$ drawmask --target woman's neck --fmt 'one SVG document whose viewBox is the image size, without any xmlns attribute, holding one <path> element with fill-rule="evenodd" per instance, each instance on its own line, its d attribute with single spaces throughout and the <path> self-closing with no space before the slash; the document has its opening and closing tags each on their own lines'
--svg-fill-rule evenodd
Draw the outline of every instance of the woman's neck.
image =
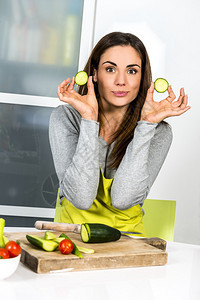
<svg viewBox="0 0 200 300">
<path fill-rule="evenodd" d="M 113 136 L 115 133 L 119 128 L 121 123 L 122 123 L 126 110 L 121 108 L 110 111 L 104 111 L 104 112 L 101 116 L 101 120 L 102 122 L 100 132 L 100 134 L 109 145 L 113 140 Z"/>
</svg>

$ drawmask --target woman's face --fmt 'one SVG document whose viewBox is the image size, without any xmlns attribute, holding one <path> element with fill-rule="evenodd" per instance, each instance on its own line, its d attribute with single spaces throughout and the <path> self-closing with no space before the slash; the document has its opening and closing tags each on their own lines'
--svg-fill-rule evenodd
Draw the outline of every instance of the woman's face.
<svg viewBox="0 0 200 300">
<path fill-rule="evenodd" d="M 133 47 L 129 46 L 115 46 L 106 50 L 102 55 L 99 63 L 98 70 L 95 70 L 93 79 L 98 83 L 98 88 L 100 96 L 101 101 L 104 109 L 112 107 L 110 106 L 118 107 L 122 107 L 126 106 L 136 98 L 138 94 L 140 86 L 141 78 L 141 71 L 142 64 L 141 59 L 137 51 Z"/>
</svg>

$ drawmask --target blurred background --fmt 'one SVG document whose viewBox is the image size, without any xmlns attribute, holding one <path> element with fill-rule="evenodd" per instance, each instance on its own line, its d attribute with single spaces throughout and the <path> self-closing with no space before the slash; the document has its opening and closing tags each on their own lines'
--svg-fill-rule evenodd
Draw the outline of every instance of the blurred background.
<svg viewBox="0 0 200 300">
<path fill-rule="evenodd" d="M 200 64 L 198 57 L 200 46 L 200 37 L 199 33 L 200 23 L 199 15 L 200 5 L 199 0 L 169 0 L 162 4 L 157 0 L 142 0 L 138 1 L 128 0 L 121 1 L 115 0 L 56 0 L 0 0 L 0 155 L 0 215 L 5 217 L 7 226 L 33 226 L 35 219 L 53 220 L 54 215 L 58 183 L 54 168 L 48 140 L 48 127 L 49 117 L 53 108 L 60 104 L 56 95 L 57 85 L 67 77 L 71 77 L 83 68 L 92 48 L 101 37 L 111 31 L 119 31 L 130 32 L 136 35 L 144 42 L 150 57 L 154 80 L 158 77 L 165 77 L 169 82 L 177 95 L 181 87 L 185 87 L 185 91 L 189 96 L 190 111 L 179 117 L 166 119 L 172 126 L 174 136 L 172 146 L 162 169 L 152 188 L 148 198 L 153 199 L 172 200 L 176 201 L 175 241 L 196 244 L 200 244 L 200 177 L 199 173 L 200 165 L 199 155 L 200 151 L 200 137 L 198 120 L 200 108 L 200 102 L 198 92 L 198 84 Z M 156 101 L 161 100 L 164 95 L 155 94 Z"/>
</svg>

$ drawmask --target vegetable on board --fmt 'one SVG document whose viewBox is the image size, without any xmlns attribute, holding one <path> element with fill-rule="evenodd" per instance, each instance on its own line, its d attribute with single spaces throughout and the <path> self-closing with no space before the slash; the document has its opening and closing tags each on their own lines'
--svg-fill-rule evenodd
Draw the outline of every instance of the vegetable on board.
<svg viewBox="0 0 200 300">
<path fill-rule="evenodd" d="M 70 240 L 73 244 L 73 249 L 71 253 L 75 255 L 80 258 L 84 258 L 83 257 L 81 253 L 76 245 L 66 234 L 62 233 L 59 237 L 64 237 L 66 239 Z"/>
<path fill-rule="evenodd" d="M 80 246 L 77 246 L 78 250 L 83 253 L 88 254 L 93 254 L 94 253 L 94 249 L 84 247 Z"/>
<path fill-rule="evenodd" d="M 62 254 L 70 254 L 73 250 L 73 244 L 71 240 L 67 239 L 63 239 L 59 244 L 59 249 Z"/>
<path fill-rule="evenodd" d="M 47 240 L 52 240 L 58 242 L 60 244 L 62 241 L 63 239 L 64 241 L 65 237 L 58 237 L 53 233 L 50 231 L 46 231 L 44 237 Z M 80 252 L 87 254 L 93 254 L 94 252 L 94 250 L 93 249 L 80 246 L 77 246 L 76 244 L 76 246 Z M 66 236 L 64 233 L 62 234 Z M 71 242 L 73 243 L 72 240 Z"/>
<path fill-rule="evenodd" d="M 91 254 L 94 253 L 94 250 L 90 248 L 80 247 L 82 246 L 77 246 L 67 235 L 63 233 L 58 237 L 53 233 L 49 231 L 46 231 L 44 235 L 44 237 L 42 237 L 34 235 L 26 235 L 27 240 L 33 245 L 43 250 L 50 252 L 60 249 L 60 248 L 62 245 L 63 240 L 68 239 L 68 244 L 72 243 L 71 244 L 73 247 L 72 251 L 68 253 L 71 253 L 75 255 L 80 258 L 84 258 L 83 257 L 81 253 Z"/>
<path fill-rule="evenodd" d="M 52 240 L 46 240 L 43 238 L 38 236 L 32 235 L 26 235 L 26 238 L 30 243 L 38 248 L 42 249 L 48 252 L 50 252 L 55 251 L 58 247 L 58 243 Z"/>
<path fill-rule="evenodd" d="M 81 226 L 81 238 L 83 242 L 88 243 L 101 243 L 114 241 L 119 240 L 121 236 L 121 232 L 118 230 L 114 228 L 104 224 L 92 223 L 83 223 Z"/>
<path fill-rule="evenodd" d="M 44 238 L 46 240 L 50 240 L 58 238 L 57 237 L 55 234 L 50 231 L 45 231 Z"/>
</svg>

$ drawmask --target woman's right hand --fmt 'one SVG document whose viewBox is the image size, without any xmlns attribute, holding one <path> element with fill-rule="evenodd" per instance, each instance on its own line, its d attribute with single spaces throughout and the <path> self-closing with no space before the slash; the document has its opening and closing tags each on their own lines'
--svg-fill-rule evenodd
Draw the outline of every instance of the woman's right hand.
<svg viewBox="0 0 200 300">
<path fill-rule="evenodd" d="M 97 121 L 98 117 L 98 103 L 96 97 L 92 80 L 92 76 L 90 76 L 87 83 L 88 91 L 87 95 L 82 96 L 74 90 L 74 83 L 75 85 L 74 76 L 72 79 L 68 78 L 65 80 L 58 86 L 57 91 L 58 96 L 60 100 L 69 104 L 77 110 L 81 115 L 84 119 L 93 120 Z"/>
</svg>

